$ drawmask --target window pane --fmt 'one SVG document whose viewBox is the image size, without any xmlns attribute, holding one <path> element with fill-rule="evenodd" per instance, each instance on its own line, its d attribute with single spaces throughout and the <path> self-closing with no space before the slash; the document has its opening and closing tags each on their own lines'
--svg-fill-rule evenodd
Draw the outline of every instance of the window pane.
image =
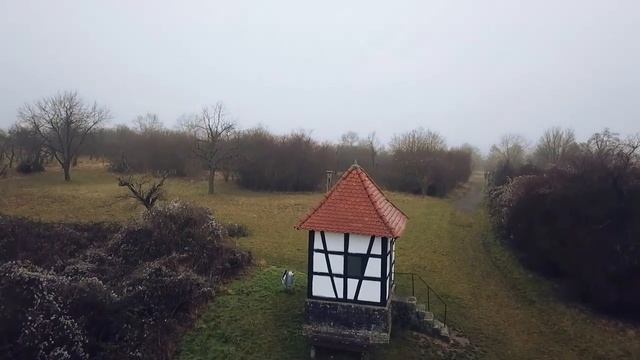
<svg viewBox="0 0 640 360">
<path fill-rule="evenodd" d="M 350 277 L 362 277 L 364 272 L 364 270 L 363 257 L 359 256 L 348 255 L 348 265 L 347 263 L 348 268 L 347 275 Z"/>
</svg>

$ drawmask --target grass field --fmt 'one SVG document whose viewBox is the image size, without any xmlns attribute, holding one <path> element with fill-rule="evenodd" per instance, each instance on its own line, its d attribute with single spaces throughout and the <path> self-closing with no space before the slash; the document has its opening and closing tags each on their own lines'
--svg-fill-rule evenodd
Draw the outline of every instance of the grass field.
<svg viewBox="0 0 640 360">
<path fill-rule="evenodd" d="M 462 330 L 476 348 L 470 355 L 489 359 L 533 359 L 640 358 L 640 328 L 612 320 L 559 300 L 548 282 L 529 273 L 494 239 L 484 211 L 460 211 L 456 200 L 442 200 L 391 193 L 390 198 L 411 217 L 406 234 L 398 243 L 397 271 L 420 273 L 449 303 L 449 320 L 453 327 Z M 179 198 L 210 207 L 221 220 L 248 224 L 252 236 L 239 240 L 239 246 L 253 251 L 258 265 L 245 276 L 220 291 L 217 298 L 201 316 L 195 328 L 185 337 L 179 357 L 183 359 L 282 359 L 307 357 L 308 347 L 300 332 L 303 299 L 305 295 L 306 235 L 293 229 L 297 219 L 322 197 L 319 193 L 297 194 L 248 192 L 220 181 L 217 194 L 208 197 L 205 181 L 172 180 L 168 182 L 168 198 Z M 75 221 L 108 220 L 126 221 L 140 211 L 131 203 L 117 199 L 122 192 L 111 175 L 99 168 L 74 170 L 72 183 L 64 183 L 60 172 L 52 171 L 44 174 L 0 180 L 0 212 L 51 220 Z M 375 359 L 422 359 L 433 350 L 413 335 L 395 338 L 392 344 L 373 353 Z M 298 272 L 296 290 L 291 294 L 281 291 L 279 276 L 284 267 Z"/>
</svg>

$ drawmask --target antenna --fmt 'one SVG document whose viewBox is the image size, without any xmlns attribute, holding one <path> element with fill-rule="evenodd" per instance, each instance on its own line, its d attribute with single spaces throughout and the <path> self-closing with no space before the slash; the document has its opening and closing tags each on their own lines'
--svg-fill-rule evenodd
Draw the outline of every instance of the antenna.
<svg viewBox="0 0 640 360">
<path fill-rule="evenodd" d="M 332 181 L 332 176 L 334 172 L 331 170 L 326 170 L 326 192 L 328 192 L 330 190 Z"/>
</svg>

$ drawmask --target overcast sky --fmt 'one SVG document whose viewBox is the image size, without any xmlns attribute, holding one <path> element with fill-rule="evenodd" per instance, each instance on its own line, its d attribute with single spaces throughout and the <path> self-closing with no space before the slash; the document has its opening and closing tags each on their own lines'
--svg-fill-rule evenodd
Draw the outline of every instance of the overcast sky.
<svg viewBox="0 0 640 360">
<path fill-rule="evenodd" d="M 112 124 L 130 122 L 136 115 L 154 111 L 170 128 L 181 114 L 195 112 L 204 105 L 223 101 L 243 128 L 262 124 L 278 134 L 304 128 L 322 140 L 335 140 L 349 129 L 365 134 L 374 130 L 386 142 L 395 134 L 420 126 L 440 132 L 452 146 L 469 141 L 485 150 L 503 133 L 516 132 L 535 140 L 550 125 L 573 127 L 581 138 L 605 127 L 624 133 L 640 132 L 640 1 L 590 0 L 560 1 L 423 0 L 409 1 L 172 1 L 0 1 L 0 126 L 5 128 L 15 121 L 17 107 L 64 89 L 77 90 L 83 98 L 108 106 L 113 114 Z"/>
</svg>

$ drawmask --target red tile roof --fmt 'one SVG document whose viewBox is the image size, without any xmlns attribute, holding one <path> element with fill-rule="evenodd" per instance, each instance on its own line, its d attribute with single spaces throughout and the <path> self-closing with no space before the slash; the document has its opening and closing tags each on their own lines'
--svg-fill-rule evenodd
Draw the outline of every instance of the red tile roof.
<svg viewBox="0 0 640 360">
<path fill-rule="evenodd" d="M 407 216 L 387 199 L 381 190 L 361 167 L 353 164 L 349 169 L 326 195 L 319 205 L 300 221 L 296 228 L 301 229 L 367 235 L 374 235 L 384 237 L 395 238 L 401 236 L 406 226 Z"/>
</svg>

